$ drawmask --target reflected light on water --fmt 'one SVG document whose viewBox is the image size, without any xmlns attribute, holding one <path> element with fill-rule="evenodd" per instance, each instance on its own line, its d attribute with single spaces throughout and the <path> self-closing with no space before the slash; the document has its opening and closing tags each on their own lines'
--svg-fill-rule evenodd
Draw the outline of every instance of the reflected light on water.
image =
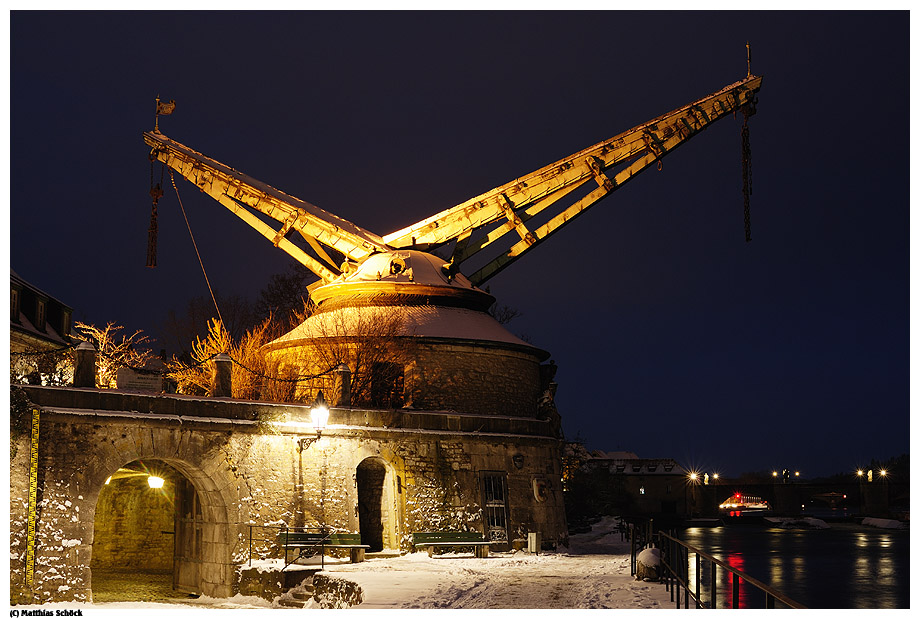
<svg viewBox="0 0 920 620">
<path fill-rule="evenodd" d="M 728 565 L 770 585 L 794 600 L 814 609 L 857 609 L 910 608 L 909 532 L 871 530 L 850 524 L 834 524 L 832 528 L 824 530 L 796 530 L 749 527 L 696 528 L 685 531 L 686 541 L 724 561 Z M 731 604 L 731 574 L 723 568 L 717 568 L 717 607 L 728 608 Z M 739 603 L 742 608 L 763 608 L 764 596 L 758 589 L 741 581 Z M 699 570 L 704 602 L 710 600 L 710 563 L 704 560 Z M 692 553 L 688 561 L 691 587 L 696 588 L 696 558 Z"/>
</svg>

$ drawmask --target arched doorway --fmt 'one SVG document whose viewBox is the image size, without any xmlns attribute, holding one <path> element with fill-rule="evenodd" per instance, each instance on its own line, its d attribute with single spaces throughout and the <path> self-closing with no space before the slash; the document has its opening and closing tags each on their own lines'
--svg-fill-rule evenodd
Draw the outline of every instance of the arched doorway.
<svg viewBox="0 0 920 620">
<path fill-rule="evenodd" d="M 384 549 L 384 528 L 385 518 L 384 493 L 386 477 L 386 468 L 382 459 L 372 457 L 364 460 L 358 465 L 356 472 L 356 479 L 358 498 L 358 507 L 359 527 L 362 544 L 368 545 L 370 552 L 380 551 Z"/>
<path fill-rule="evenodd" d="M 93 545 L 91 562 L 93 599 L 97 602 L 122 601 L 155 601 L 200 593 L 199 584 L 202 542 L 202 526 L 201 505 L 195 487 L 182 473 L 162 460 L 145 459 L 128 463 L 109 476 L 99 494 L 95 508 Z"/>
</svg>

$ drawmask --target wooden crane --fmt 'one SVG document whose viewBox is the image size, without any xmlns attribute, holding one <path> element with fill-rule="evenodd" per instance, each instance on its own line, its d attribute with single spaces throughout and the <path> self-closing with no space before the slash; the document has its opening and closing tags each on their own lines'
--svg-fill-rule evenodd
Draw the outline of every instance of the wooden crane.
<svg viewBox="0 0 920 620">
<path fill-rule="evenodd" d="M 407 227 L 381 237 L 335 215 L 256 180 L 166 137 L 157 130 L 144 133 L 144 140 L 151 149 L 151 160 L 158 160 L 190 181 L 317 275 L 321 285 L 344 283 L 373 254 L 406 250 L 430 252 L 454 242 L 449 262 L 444 263 L 441 271 L 449 284 L 467 260 L 485 250 L 498 250 L 497 255 L 467 278 L 477 288 L 585 211 L 718 120 L 742 110 L 746 115 L 752 114 L 763 77 L 750 75 L 705 97 L 653 119 Z M 561 200 L 586 186 L 594 188 L 571 204 Z M 303 248 L 288 238 L 295 231 L 307 244 Z M 255 212 L 271 218 L 278 226 L 267 225 Z M 541 214 L 542 225 L 532 226 L 531 219 Z"/>
</svg>

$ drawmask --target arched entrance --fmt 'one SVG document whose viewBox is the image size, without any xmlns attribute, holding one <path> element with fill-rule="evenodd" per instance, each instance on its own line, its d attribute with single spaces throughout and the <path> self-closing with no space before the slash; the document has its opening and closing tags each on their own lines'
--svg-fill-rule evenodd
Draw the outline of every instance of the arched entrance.
<svg viewBox="0 0 920 620">
<path fill-rule="evenodd" d="M 369 552 L 380 551 L 384 549 L 385 515 L 385 495 L 386 468 L 383 459 L 372 457 L 364 460 L 357 466 L 356 474 L 359 526 L 362 544 L 369 545 Z"/>
<path fill-rule="evenodd" d="M 145 459 L 128 463 L 113 473 L 105 482 L 98 496 L 94 518 L 94 532 L 91 565 L 93 598 L 96 602 L 119 601 L 154 601 L 200 593 L 203 526 L 201 503 L 194 485 L 185 475 L 164 461 Z"/>
</svg>

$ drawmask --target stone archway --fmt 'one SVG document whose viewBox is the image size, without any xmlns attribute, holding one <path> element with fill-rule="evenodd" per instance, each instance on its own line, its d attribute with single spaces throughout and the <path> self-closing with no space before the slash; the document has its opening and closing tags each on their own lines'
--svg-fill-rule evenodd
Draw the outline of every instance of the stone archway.
<svg viewBox="0 0 920 620">
<path fill-rule="evenodd" d="M 120 600 L 145 601 L 199 594 L 230 596 L 234 577 L 230 571 L 229 544 L 234 537 L 228 528 L 226 504 L 214 489 L 216 483 L 198 469 L 182 461 L 152 458 L 136 460 L 117 468 L 103 483 L 95 503 L 90 568 L 93 599 L 99 602 Z"/>
<path fill-rule="evenodd" d="M 152 460 L 138 460 L 121 466 L 107 478 L 97 498 L 93 527 L 94 532 L 90 567 L 92 574 L 94 600 L 98 602 L 155 600 L 179 595 L 174 590 L 176 491 L 186 480 L 182 474 L 162 461 Z"/>
<path fill-rule="evenodd" d="M 356 468 L 356 481 L 358 500 L 358 514 L 359 528 L 362 544 L 369 545 L 369 552 L 380 551 L 384 549 L 387 516 L 385 497 L 387 470 L 384 461 L 376 456 L 364 459 Z"/>
</svg>

